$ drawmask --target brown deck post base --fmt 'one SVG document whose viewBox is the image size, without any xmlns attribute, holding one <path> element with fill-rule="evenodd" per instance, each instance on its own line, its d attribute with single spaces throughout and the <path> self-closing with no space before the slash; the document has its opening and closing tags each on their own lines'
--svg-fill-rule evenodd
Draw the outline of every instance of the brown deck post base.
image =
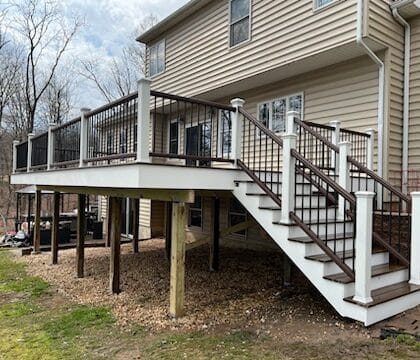
<svg viewBox="0 0 420 360">
<path fill-rule="evenodd" d="M 115 294 L 119 294 L 121 292 L 120 287 L 120 256 L 121 250 L 120 246 L 121 238 L 121 220 L 122 198 L 110 197 L 110 204 L 112 216 L 110 219 L 111 221 L 111 233 L 110 231 L 111 239 L 111 245 L 110 268 L 110 289 L 111 293 Z"/>
<path fill-rule="evenodd" d="M 132 242 L 133 250 L 134 253 L 139 253 L 139 216 L 140 200 L 138 199 L 133 199 L 133 238 Z"/>
<path fill-rule="evenodd" d="M 184 315 L 185 278 L 185 242 L 186 208 L 185 203 L 172 203 L 172 235 L 171 258 L 170 285 L 170 316 L 174 318 L 178 318 Z"/>
<path fill-rule="evenodd" d="M 82 194 L 78 194 L 78 204 L 77 227 L 77 237 L 76 248 L 77 270 L 77 278 L 84 278 L 84 264 L 85 242 L 85 226 L 86 220 L 85 215 L 86 199 L 86 195 Z"/>
<path fill-rule="evenodd" d="M 54 265 L 58 264 L 58 255 L 59 233 L 59 227 L 60 205 L 60 200 L 61 196 L 60 193 L 56 192 L 54 193 L 53 206 L 53 219 L 51 235 L 51 246 L 52 264 Z"/>
<path fill-rule="evenodd" d="M 41 234 L 40 223 L 41 219 L 40 218 L 41 216 L 42 194 L 40 190 L 36 190 L 35 201 L 35 211 L 34 224 L 33 245 L 33 250 L 32 255 L 36 255 L 41 254 L 41 247 L 40 249 L 41 241 Z M 27 226 L 30 227 L 30 221 Z"/>
<path fill-rule="evenodd" d="M 210 271 L 215 272 L 219 270 L 219 260 L 220 238 L 220 221 L 219 217 L 220 211 L 220 199 L 216 198 L 211 198 L 211 216 L 212 228 L 210 242 L 210 250 L 209 265 Z"/>
</svg>

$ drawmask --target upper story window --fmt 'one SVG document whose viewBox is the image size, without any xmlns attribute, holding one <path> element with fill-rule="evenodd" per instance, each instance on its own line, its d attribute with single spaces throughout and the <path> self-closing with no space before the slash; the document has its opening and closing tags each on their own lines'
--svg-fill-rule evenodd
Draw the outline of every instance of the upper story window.
<svg viewBox="0 0 420 360">
<path fill-rule="evenodd" d="M 127 129 L 122 128 L 120 131 L 119 141 L 120 153 L 123 154 L 127 153 L 127 146 L 128 144 Z"/>
<path fill-rule="evenodd" d="M 280 133 L 285 132 L 286 128 L 286 116 L 287 112 L 291 111 L 295 111 L 299 113 L 302 120 L 303 116 L 303 94 L 294 94 L 296 95 L 291 95 L 265 102 L 258 105 L 258 119 L 263 125 L 271 130 L 276 133 Z"/>
<path fill-rule="evenodd" d="M 231 153 L 232 139 L 232 122 L 231 115 L 230 111 L 225 110 L 221 110 L 220 114 L 219 135 L 219 155 L 223 158 L 230 158 Z"/>
<path fill-rule="evenodd" d="M 314 0 L 315 2 L 315 8 L 317 9 L 325 6 L 336 1 L 337 0 Z"/>
<path fill-rule="evenodd" d="M 165 68 L 165 40 L 162 40 L 150 47 L 149 71 L 151 77 L 160 73 L 164 72 Z"/>
<path fill-rule="evenodd" d="M 250 0 L 230 0 L 230 46 L 233 47 L 242 43 L 250 39 L 250 20 L 251 16 L 250 13 L 251 11 Z"/>
<path fill-rule="evenodd" d="M 169 153 L 174 155 L 178 155 L 179 151 L 179 124 L 178 120 L 172 120 L 169 126 Z"/>
</svg>

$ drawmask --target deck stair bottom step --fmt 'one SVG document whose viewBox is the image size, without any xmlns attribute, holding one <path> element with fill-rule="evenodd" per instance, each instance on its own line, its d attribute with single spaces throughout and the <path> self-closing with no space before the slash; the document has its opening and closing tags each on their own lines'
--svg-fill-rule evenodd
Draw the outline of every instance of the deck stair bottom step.
<svg viewBox="0 0 420 360">
<path fill-rule="evenodd" d="M 326 263 L 328 262 L 332 262 L 332 259 L 326 254 L 318 254 L 320 255 L 316 255 L 306 256 L 305 259 L 310 260 Z M 354 252 L 353 250 L 349 250 L 345 252 L 341 251 L 337 252 L 336 255 L 341 259 L 349 259 L 353 258 Z M 377 248 L 379 249 L 373 249 L 372 254 L 386 253 L 386 250 Z"/>
<path fill-rule="evenodd" d="M 345 301 L 359 305 L 368 308 L 373 307 L 404 296 L 420 291 L 420 286 L 410 284 L 406 281 L 399 283 L 376 289 L 377 290 L 372 291 L 371 298 L 372 296 L 373 301 L 367 304 L 361 304 L 354 300 L 352 296 L 344 299 Z"/>
<path fill-rule="evenodd" d="M 372 277 L 380 276 L 383 275 L 398 271 L 407 269 L 407 267 L 402 265 L 384 264 L 380 264 L 382 265 L 377 265 L 372 267 Z M 348 284 L 354 282 L 348 276 L 348 275 L 343 272 L 341 273 L 340 273 L 324 276 L 324 279 L 330 280 L 336 282 L 344 284 Z"/>
</svg>

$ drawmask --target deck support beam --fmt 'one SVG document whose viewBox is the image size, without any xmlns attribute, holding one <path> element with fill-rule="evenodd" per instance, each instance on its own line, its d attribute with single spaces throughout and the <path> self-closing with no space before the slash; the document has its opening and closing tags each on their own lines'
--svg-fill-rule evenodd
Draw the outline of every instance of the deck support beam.
<svg viewBox="0 0 420 360">
<path fill-rule="evenodd" d="M 186 220 L 186 208 L 185 203 L 172 203 L 172 235 L 171 258 L 170 285 L 170 317 L 177 318 L 184 316 L 185 277 L 185 240 L 186 236 L 185 232 Z"/>
<path fill-rule="evenodd" d="M 60 201 L 61 195 L 58 191 L 54 193 L 53 202 L 53 219 L 51 233 L 51 244 L 52 260 L 52 264 L 54 265 L 58 264 L 58 251 L 59 239 L 59 235 Z"/>
<path fill-rule="evenodd" d="M 139 253 L 139 224 L 140 200 L 138 199 L 134 199 L 132 200 L 133 208 L 133 220 L 132 218 L 133 226 L 133 241 L 132 239 L 133 251 L 135 253 Z"/>
<path fill-rule="evenodd" d="M 85 213 L 86 201 L 86 196 L 82 194 L 78 194 L 77 223 L 77 238 L 76 247 L 77 269 L 77 278 L 84 278 L 84 266 L 85 244 L 85 231 L 86 225 L 85 227 L 86 219 Z"/>
<path fill-rule="evenodd" d="M 220 216 L 219 218 L 220 210 L 220 199 L 216 198 L 211 198 L 211 219 L 212 227 L 210 241 L 210 251 L 209 266 L 211 272 L 215 272 L 219 270 L 219 261 L 220 239 Z"/>
<path fill-rule="evenodd" d="M 122 198 L 111 197 L 110 199 L 111 215 L 112 213 L 111 222 L 111 246 L 110 269 L 110 287 L 111 293 L 116 294 L 120 294 L 120 258 L 121 250 L 120 246 L 121 240 L 121 220 Z"/>
<path fill-rule="evenodd" d="M 41 215 L 42 195 L 41 191 L 37 189 L 35 196 L 35 209 L 34 224 L 33 245 L 33 253 L 34 255 L 42 253 L 41 252 L 40 246 L 41 244 L 41 231 L 40 226 L 41 218 L 40 220 Z M 30 219 L 28 225 L 30 228 Z"/>
<path fill-rule="evenodd" d="M 166 202 L 165 205 L 165 254 L 168 261 L 170 262 L 171 258 L 171 252 L 172 232 L 172 202 Z"/>
</svg>

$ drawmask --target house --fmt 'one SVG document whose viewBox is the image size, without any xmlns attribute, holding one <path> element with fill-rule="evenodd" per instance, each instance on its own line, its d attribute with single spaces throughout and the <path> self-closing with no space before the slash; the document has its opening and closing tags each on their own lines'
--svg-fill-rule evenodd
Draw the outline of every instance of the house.
<svg viewBox="0 0 420 360">
<path fill-rule="evenodd" d="M 79 193 L 79 213 L 83 213 L 85 193 L 107 197 L 102 206 L 103 217 L 108 219 L 108 234 L 111 244 L 111 291 L 119 292 L 120 236 L 131 229 L 135 252 L 139 236 L 139 220 L 143 238 L 164 233 L 171 258 L 171 286 L 170 313 L 176 317 L 183 314 L 185 250 L 204 243 L 210 244 L 210 268 L 217 269 L 219 243 L 250 247 L 276 247 L 286 254 L 341 315 L 370 325 L 420 304 L 420 246 L 418 241 L 420 206 L 419 194 L 408 194 L 408 170 L 416 169 L 420 160 L 417 144 L 420 128 L 417 93 L 418 40 L 420 32 L 420 4 L 413 0 L 390 1 L 376 0 L 193 0 L 138 38 L 147 48 L 147 79 L 140 80 L 138 92 L 94 110 L 83 109 L 80 118 L 58 127 L 51 125 L 47 133 L 14 146 L 14 184 L 36 184 L 39 189 Z M 83 235 L 80 231 L 77 250 L 78 277 L 83 277 Z"/>
</svg>

